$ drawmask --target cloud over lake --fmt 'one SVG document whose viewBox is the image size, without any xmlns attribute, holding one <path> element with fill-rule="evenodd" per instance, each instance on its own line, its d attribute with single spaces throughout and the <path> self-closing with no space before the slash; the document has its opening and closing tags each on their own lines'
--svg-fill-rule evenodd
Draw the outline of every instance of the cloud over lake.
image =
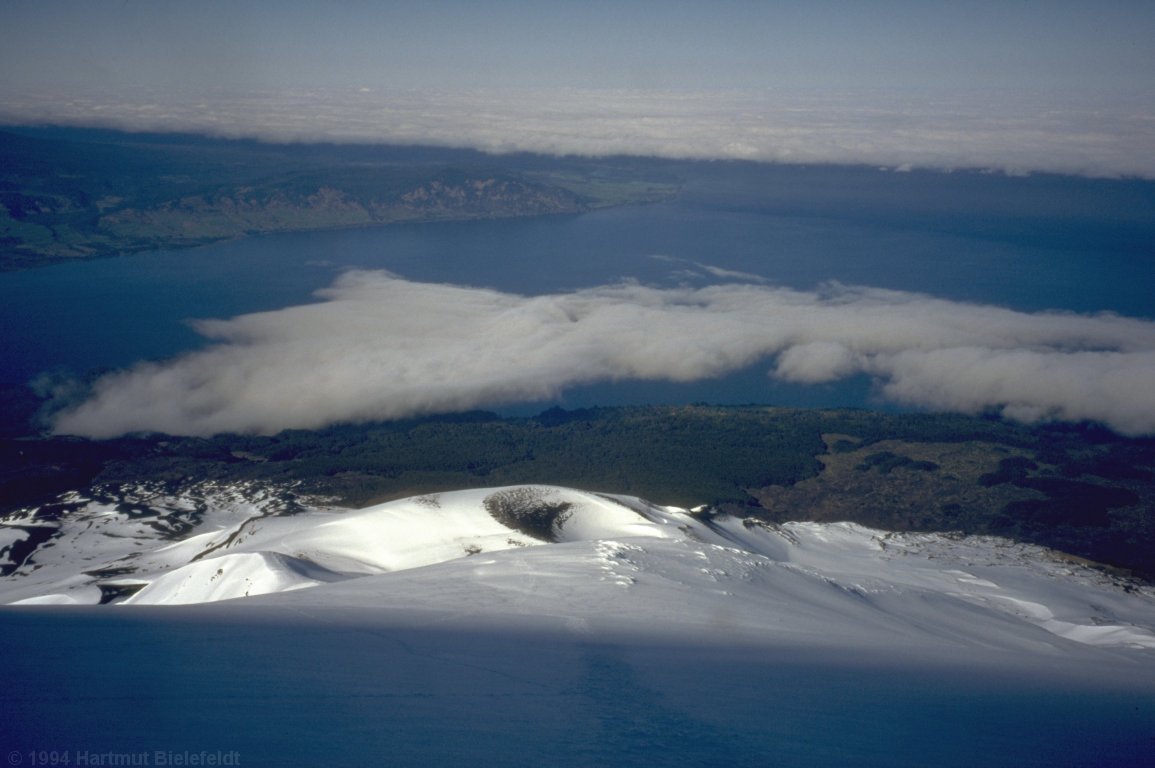
<svg viewBox="0 0 1155 768">
<path fill-rule="evenodd" d="M 924 93 L 882 89 L 860 94 L 765 89 L 754 91 L 694 91 L 492 88 L 436 91 L 347 89 L 297 91 L 99 94 L 4 93 L 0 122 L 77 124 L 137 131 L 183 131 L 230 138 L 253 138 L 278 142 L 316 141 L 414 144 L 473 148 L 495 153 L 526 152 L 596 156 L 627 154 L 674 158 L 747 160 L 765 162 L 865 164 L 894 168 L 985 169 L 1011 173 L 1039 171 L 1094 176 L 1155 178 L 1155 106 L 1149 93 L 1123 99 L 992 90 Z"/>
<path fill-rule="evenodd" d="M 572 386 L 615 380 L 699 381 L 764 363 L 770 378 L 813 385 L 863 373 L 873 378 L 881 396 L 907 406 L 972 413 L 995 411 L 1020 420 L 1093 420 L 1130 435 L 1155 434 L 1155 322 L 1106 314 L 1034 313 L 949 301 L 915 293 L 831 284 L 811 292 L 750 283 L 670 288 L 624 283 L 549 295 L 525 296 L 472 287 L 411 282 L 381 271 L 346 272 L 312 304 L 197 323 L 197 330 L 212 342 L 205 348 L 165 362 L 150 362 L 100 378 L 85 401 L 55 414 L 55 432 L 103 438 L 141 430 L 201 436 L 224 432 L 260 433 L 553 399 Z"/>
</svg>

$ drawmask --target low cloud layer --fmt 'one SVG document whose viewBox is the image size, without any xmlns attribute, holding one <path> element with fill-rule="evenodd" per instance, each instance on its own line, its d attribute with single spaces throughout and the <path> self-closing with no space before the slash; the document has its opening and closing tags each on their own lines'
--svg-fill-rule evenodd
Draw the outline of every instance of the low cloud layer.
<svg viewBox="0 0 1155 768">
<path fill-rule="evenodd" d="M 888 290 L 832 285 L 811 293 L 749 283 L 667 289 L 628 283 L 531 298 L 478 288 L 409 282 L 382 272 L 347 272 L 313 304 L 198 323 L 198 330 L 215 343 L 170 362 L 145 364 L 101 378 L 86 401 L 56 415 L 55 432 L 103 438 L 141 430 L 201 436 L 227 432 L 258 433 L 552 399 L 569 387 L 603 381 L 631 379 L 687 382 L 720 377 L 762 362 L 773 379 L 812 385 L 862 373 L 873 377 L 881 395 L 903 405 L 968 413 L 996 410 L 1020 420 L 1094 420 L 1128 435 L 1155 434 L 1155 322 L 1109 315 L 1033 314 Z"/>
<path fill-rule="evenodd" d="M 188 131 L 217 136 L 286 141 L 383 142 L 477 148 L 489 152 L 525 151 L 585 155 L 630 154 L 676 158 L 733 159 L 797 163 L 862 163 L 893 168 L 988 169 L 1011 173 L 1042 171 L 1095 176 L 1155 176 L 1155 105 L 1150 94 L 1115 94 L 1099 97 L 996 91 L 925 93 L 882 90 L 855 94 L 806 94 L 792 91 L 722 92 L 599 91 L 579 90 L 374 91 L 366 88 L 341 91 L 169 94 L 0 94 L 0 121 L 20 123 L 51 122 L 133 130 Z"/>
</svg>

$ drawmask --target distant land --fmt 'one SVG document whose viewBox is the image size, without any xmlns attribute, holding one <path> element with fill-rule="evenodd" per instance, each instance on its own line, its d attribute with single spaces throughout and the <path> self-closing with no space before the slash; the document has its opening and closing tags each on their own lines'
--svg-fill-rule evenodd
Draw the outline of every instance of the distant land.
<svg viewBox="0 0 1155 768">
<path fill-rule="evenodd" d="M 598 160 L 521 155 L 498 157 L 468 150 L 325 144 L 269 144 L 173 134 L 133 134 L 95 130 L 56 128 L 0 129 L 0 271 L 37 267 L 57 262 L 143 251 L 186 247 L 253 234 L 417 222 L 577 213 L 609 206 L 665 200 L 678 192 L 678 180 L 654 161 L 623 158 Z"/>
<path fill-rule="evenodd" d="M 1039 544 L 1155 580 L 1155 439 L 1126 439 L 1091 425 L 1019 425 L 991 418 L 761 407 L 653 406 L 548 411 L 519 419 L 481 412 L 256 436 L 222 435 L 207 439 L 144 435 L 104 441 L 41 437 L 31 424 L 44 399 L 22 383 L 0 389 L 0 519 L 27 519 L 29 507 L 49 523 L 73 491 L 131 508 L 149 509 L 141 494 L 195 493 L 204 484 L 257 484 L 288 496 L 356 507 L 424 493 L 519 484 L 550 484 L 644 497 L 656 503 L 709 508 L 770 521 L 851 521 L 886 530 L 989 534 Z M 419 222 L 554 215 L 670 199 L 683 188 L 677 162 L 645 158 L 575 158 L 416 147 L 267 143 L 169 135 L 44 127 L 0 130 L 0 269 L 9 271 L 133 252 L 181 248 L 254 234 Z M 854 222 L 911 218 L 914 227 L 958 234 L 960 227 L 1009 242 L 1083 241 L 1101 229 L 1099 218 L 1085 229 L 1063 229 L 1088 200 L 1119 214 L 1126 258 L 1148 232 L 1147 191 L 1078 181 L 1078 194 L 1012 196 L 1000 180 L 974 174 L 944 199 L 942 186 L 916 186 L 939 176 L 890 175 L 905 184 L 896 198 L 861 193 L 854 174 L 823 174 L 808 186 L 789 168 L 768 185 L 760 174 L 745 180 L 764 209 L 821 218 L 837 208 Z M 979 214 L 958 218 L 942 214 L 961 194 L 978 201 Z M 745 187 L 733 194 L 713 192 L 729 205 L 745 205 Z"/>
<path fill-rule="evenodd" d="M 1155 580 L 1155 440 L 1122 438 L 1096 427 L 1073 425 L 1027 426 L 978 417 L 756 407 L 692 405 L 550 410 L 525 419 L 480 412 L 259 436 L 223 435 L 208 439 L 150 435 L 103 441 L 25 437 L 0 439 L 0 520 L 28 519 L 22 509 L 38 505 L 46 523 L 65 511 L 69 491 L 151 515 L 148 495 L 197 494 L 199 489 L 226 486 L 273 489 L 292 498 L 355 507 L 423 493 L 530 483 L 565 485 L 640 496 L 662 505 L 700 506 L 768 521 L 850 521 L 893 531 L 946 531 L 993 535 L 1039 544 Z"/>
</svg>

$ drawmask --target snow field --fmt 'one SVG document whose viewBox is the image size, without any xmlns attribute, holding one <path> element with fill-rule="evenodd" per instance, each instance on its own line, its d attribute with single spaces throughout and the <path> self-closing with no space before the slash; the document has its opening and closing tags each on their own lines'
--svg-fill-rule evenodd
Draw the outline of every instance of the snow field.
<svg viewBox="0 0 1155 768">
<path fill-rule="evenodd" d="M 292 592 L 299 605 L 318 600 L 383 609 L 446 610 L 469 614 L 562 615 L 584 624 L 609 621 L 680 626 L 684 631 L 724 630 L 756 638 L 827 645 L 1045 648 L 1057 637 L 1077 644 L 1155 651 L 1155 595 L 1141 587 L 1127 591 L 1095 571 L 1052 558 L 1046 550 L 988 537 L 962 538 L 939 534 L 890 534 L 851 524 L 790 523 L 780 526 L 653 505 L 640 499 L 545 486 L 519 486 L 424 495 L 353 511 L 315 509 L 285 516 L 231 494 L 202 508 L 199 524 L 177 541 L 166 540 L 140 520 L 92 502 L 63 522 L 55 546 L 0 584 L 0 597 L 13 604 L 98 603 L 102 585 L 138 588 L 121 602 L 128 605 L 197 604 Z M 191 508 L 191 501 L 168 500 L 168 509 Z"/>
</svg>

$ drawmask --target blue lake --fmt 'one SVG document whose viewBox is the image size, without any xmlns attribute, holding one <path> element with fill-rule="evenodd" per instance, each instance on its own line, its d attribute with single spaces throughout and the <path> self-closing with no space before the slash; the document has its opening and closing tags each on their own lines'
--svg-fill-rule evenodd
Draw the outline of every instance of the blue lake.
<svg viewBox="0 0 1155 768">
<path fill-rule="evenodd" d="M 709 163 L 684 165 L 685 188 L 678 200 L 560 217 L 423 224 L 254 237 L 187 250 L 153 252 L 0 275 L 0 385 L 19 385 L 48 370 L 82 373 L 170 357 L 204 343 L 187 324 L 189 318 L 222 317 L 319 300 L 313 295 L 346 268 L 384 269 L 411 280 L 485 286 L 525 294 L 556 292 L 630 279 L 656 285 L 679 284 L 693 263 L 759 276 L 775 284 L 807 290 L 829 281 L 927 293 L 945 298 L 1036 311 L 1110 312 L 1155 319 L 1155 183 L 1046 176 L 1018 178 L 972 173 L 893 173 L 864 168 L 765 166 Z M 868 383 L 859 379 L 823 387 L 802 387 L 769 382 L 763 365 L 724 379 L 692 385 L 629 382 L 586 387 L 566 393 L 565 406 L 650 402 L 763 402 L 787 405 L 861 405 L 870 402 Z"/>
</svg>

